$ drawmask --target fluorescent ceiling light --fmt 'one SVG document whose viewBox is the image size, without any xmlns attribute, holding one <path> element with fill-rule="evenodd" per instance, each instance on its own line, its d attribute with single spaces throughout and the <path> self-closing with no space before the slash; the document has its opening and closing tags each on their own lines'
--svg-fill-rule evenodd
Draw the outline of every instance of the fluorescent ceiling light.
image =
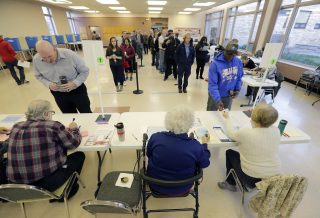
<svg viewBox="0 0 320 218">
<path fill-rule="evenodd" d="M 147 13 L 152 14 L 160 14 L 162 12 L 158 11 L 150 11 Z"/>
<path fill-rule="evenodd" d="M 78 10 L 87 10 L 90 8 L 83 6 L 67 6 L 70 8 Z"/>
<path fill-rule="evenodd" d="M 154 11 L 159 10 L 163 10 L 163 7 L 148 7 L 148 10 Z"/>
<path fill-rule="evenodd" d="M 207 7 L 205 6 L 210 6 L 216 3 L 214 2 L 206 2 L 200 3 L 202 2 L 196 2 L 198 3 L 194 3 L 193 6 L 200 6 L 200 7 L 202 6 Z"/>
<path fill-rule="evenodd" d="M 117 11 L 118 13 L 127 14 L 132 13 L 129 11 Z"/>
<path fill-rule="evenodd" d="M 72 4 L 72 2 L 71 1 L 63 0 L 41 0 L 42 2 L 46 2 L 56 4 Z"/>
<path fill-rule="evenodd" d="M 191 14 L 193 12 L 189 12 L 183 11 L 185 12 L 179 12 L 179 14 Z"/>
<path fill-rule="evenodd" d="M 90 10 L 86 10 L 83 12 L 90 13 L 100 13 L 100 11 Z"/>
<path fill-rule="evenodd" d="M 167 1 L 147 1 L 148 5 L 166 5 L 167 3 Z"/>
<path fill-rule="evenodd" d="M 124 7 L 109 7 L 110 9 L 115 10 L 128 10 Z"/>
<path fill-rule="evenodd" d="M 185 8 L 184 11 L 197 11 L 201 10 L 201 8 Z"/>
<path fill-rule="evenodd" d="M 98 2 L 102 4 L 117 5 L 119 4 L 118 0 L 95 0 Z"/>
</svg>

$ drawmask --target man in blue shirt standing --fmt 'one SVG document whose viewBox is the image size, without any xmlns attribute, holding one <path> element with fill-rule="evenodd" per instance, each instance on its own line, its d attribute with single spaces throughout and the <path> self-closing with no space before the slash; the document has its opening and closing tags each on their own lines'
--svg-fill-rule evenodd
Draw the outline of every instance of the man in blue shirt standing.
<svg viewBox="0 0 320 218">
<path fill-rule="evenodd" d="M 233 98 L 237 97 L 238 94 L 241 88 L 242 83 L 241 79 L 243 75 L 243 64 L 239 58 L 235 57 L 237 53 L 238 47 L 238 40 L 232 39 L 227 45 L 224 51 L 217 56 L 211 65 L 209 69 L 209 73 L 208 88 L 209 94 L 207 106 L 207 111 L 213 111 L 222 110 L 226 108 L 231 109 L 232 101 Z"/>
</svg>

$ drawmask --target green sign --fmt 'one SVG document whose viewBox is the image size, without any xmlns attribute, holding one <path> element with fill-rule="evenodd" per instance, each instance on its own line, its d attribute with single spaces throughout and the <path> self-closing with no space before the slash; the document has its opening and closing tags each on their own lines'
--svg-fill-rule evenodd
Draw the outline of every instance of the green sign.
<svg viewBox="0 0 320 218">
<path fill-rule="evenodd" d="M 104 57 L 97 57 L 97 63 L 101 65 L 105 64 L 104 63 Z"/>
<path fill-rule="evenodd" d="M 272 59 L 271 60 L 271 64 L 274 65 L 276 64 L 276 59 L 274 58 Z"/>
</svg>

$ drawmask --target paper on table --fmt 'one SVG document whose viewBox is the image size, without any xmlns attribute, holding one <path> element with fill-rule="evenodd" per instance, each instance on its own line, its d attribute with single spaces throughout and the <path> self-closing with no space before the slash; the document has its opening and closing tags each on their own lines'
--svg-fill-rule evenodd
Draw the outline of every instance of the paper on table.
<svg viewBox="0 0 320 218">
<path fill-rule="evenodd" d="M 6 117 L 2 120 L 1 121 L 1 122 L 8 123 L 14 123 L 21 119 L 22 117 L 23 116 L 15 115 L 10 115 Z"/>
<path fill-rule="evenodd" d="M 18 62 L 18 66 L 20 66 L 24 68 L 30 68 L 30 62 L 26 61 L 23 61 L 23 62 L 19 60 Z"/>
<path fill-rule="evenodd" d="M 134 177 L 133 174 L 124 173 L 120 173 L 115 185 L 116 186 L 120 187 L 131 188 L 133 181 Z M 123 177 L 127 177 L 128 178 L 128 182 L 124 183 L 121 181 L 121 177 L 122 179 Z"/>
<path fill-rule="evenodd" d="M 287 128 L 284 130 L 284 134 L 285 133 L 290 137 L 299 137 L 303 136 L 303 132 L 297 129 L 291 128 Z"/>
<path fill-rule="evenodd" d="M 114 130 L 115 129 L 105 129 L 103 130 L 96 130 L 94 133 L 90 134 L 89 135 L 87 140 L 85 144 L 85 146 L 94 146 L 105 145 L 109 143 L 110 139 L 111 136 Z"/>
</svg>

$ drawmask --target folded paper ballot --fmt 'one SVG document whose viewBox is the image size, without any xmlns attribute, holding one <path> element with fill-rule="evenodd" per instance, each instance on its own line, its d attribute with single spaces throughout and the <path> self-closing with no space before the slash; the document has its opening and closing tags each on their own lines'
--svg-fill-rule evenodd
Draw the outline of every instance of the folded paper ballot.
<svg viewBox="0 0 320 218">
<path fill-rule="evenodd" d="M 204 127 L 199 127 L 195 129 L 194 132 L 197 138 L 200 139 L 207 134 L 208 134 L 208 129 Z"/>
<path fill-rule="evenodd" d="M 125 173 L 120 173 L 115 185 L 115 186 L 127 188 L 131 188 L 133 181 L 134 177 L 133 174 Z"/>
<path fill-rule="evenodd" d="M 91 146 L 104 145 L 109 144 L 110 138 L 114 130 L 115 129 L 108 129 L 100 130 L 101 129 L 97 130 L 91 134 L 89 134 L 88 138 L 85 144 L 85 146 Z"/>
<path fill-rule="evenodd" d="M 214 132 L 216 136 L 220 139 L 221 142 L 234 142 L 234 141 L 228 138 L 221 127 L 213 127 Z"/>
<path fill-rule="evenodd" d="M 18 66 L 20 66 L 24 68 L 30 68 L 30 62 L 26 61 L 20 61 L 19 59 L 18 64 Z"/>
</svg>

